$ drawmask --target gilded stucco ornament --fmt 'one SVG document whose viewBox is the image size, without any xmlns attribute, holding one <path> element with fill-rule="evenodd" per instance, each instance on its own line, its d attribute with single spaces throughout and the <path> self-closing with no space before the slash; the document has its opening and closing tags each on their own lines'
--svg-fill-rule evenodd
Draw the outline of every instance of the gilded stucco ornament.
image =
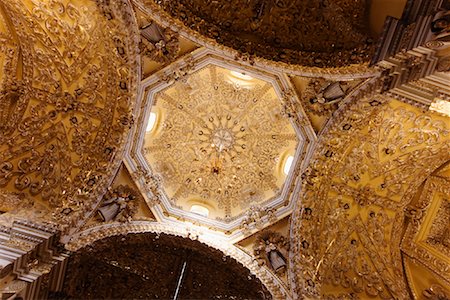
<svg viewBox="0 0 450 300">
<path fill-rule="evenodd" d="M 358 80 L 348 81 L 331 81 L 320 78 L 310 80 L 305 90 L 301 93 L 300 97 L 305 110 L 315 115 L 320 115 L 330 116 L 333 111 L 337 109 L 339 102 L 343 100 L 352 90 L 358 87 L 362 82 Z"/>
<path fill-rule="evenodd" d="M 435 300 L 446 300 L 450 299 L 450 293 L 444 287 L 439 284 L 432 284 L 428 289 L 424 290 L 422 294 L 426 299 Z"/>
<path fill-rule="evenodd" d="M 435 174 L 428 177 L 424 184 L 423 190 L 414 190 L 418 196 L 418 203 L 415 205 L 422 208 L 422 213 L 415 219 L 411 220 L 407 226 L 405 234 L 402 240 L 401 249 L 407 256 L 415 259 L 427 267 L 447 281 L 450 281 L 450 237 L 449 233 L 450 215 L 450 181 L 450 177 L 442 177 Z"/>
<path fill-rule="evenodd" d="M 210 204 L 218 213 L 215 220 L 230 222 L 241 216 L 251 205 L 258 205 L 264 201 L 272 201 L 281 195 L 283 182 L 286 176 L 279 171 L 287 151 L 296 152 L 299 140 L 290 120 L 282 113 L 283 109 L 272 78 L 251 77 L 251 73 L 224 68 L 221 61 L 214 64 L 206 64 L 201 60 L 202 67 L 193 62 L 195 53 L 182 59 L 178 69 L 170 67 L 160 71 L 155 77 L 164 81 L 167 87 L 157 91 L 152 91 L 152 101 L 151 112 L 157 115 L 156 127 L 145 133 L 145 142 L 142 152 L 151 169 L 151 173 L 161 177 L 165 195 L 173 206 L 189 210 L 189 201 Z"/>
<path fill-rule="evenodd" d="M 193 239 L 156 232 L 132 233 L 124 235 L 113 236 L 97 241 L 73 254 L 68 264 L 68 269 L 63 290 L 72 298 L 91 298 L 93 294 L 97 299 L 108 298 L 127 299 L 131 298 L 140 299 L 171 299 L 175 293 L 177 281 L 181 278 L 179 270 L 185 265 L 181 286 L 178 294 L 181 299 L 263 299 L 268 300 L 274 298 L 250 270 L 233 258 L 218 250 Z"/>
<path fill-rule="evenodd" d="M 33 200 L 31 199 L 24 199 L 23 194 L 10 192 L 9 192 L 2 189 L 0 191 L 0 210 L 1 212 L 5 212 L 13 210 L 17 208 L 21 205 L 28 208 L 33 205 Z"/>
<path fill-rule="evenodd" d="M 109 189 L 103 198 L 103 200 L 99 206 L 97 210 L 98 219 L 103 222 L 117 221 L 120 222 L 129 222 L 136 213 L 138 208 L 138 200 L 140 196 L 138 192 L 126 185 L 119 185 L 113 189 Z"/>
<path fill-rule="evenodd" d="M 241 228 L 245 230 L 246 232 L 250 232 L 253 227 L 258 229 L 262 229 L 266 218 L 270 222 L 276 221 L 277 219 L 274 209 L 265 208 L 258 205 L 251 205 L 245 213 L 244 218 L 241 223 Z"/>
<path fill-rule="evenodd" d="M 439 62 L 438 63 L 437 70 L 441 72 L 446 72 L 450 71 L 450 56 L 446 56 L 448 57 L 444 57 L 440 58 Z"/>
<path fill-rule="evenodd" d="M 258 56 L 265 59 L 301 65 L 319 67 L 341 67 L 351 64 L 367 62 L 373 50 L 373 42 L 364 21 L 364 16 L 368 8 L 364 1 L 348 1 L 344 0 L 331 2 L 317 3 L 298 1 L 275 2 L 269 1 L 250 1 L 243 3 L 239 1 L 216 2 L 199 0 L 191 1 L 154 1 L 172 17 L 181 21 L 185 26 L 195 30 L 206 37 L 243 53 Z"/>
<path fill-rule="evenodd" d="M 157 74 L 157 75 L 160 80 L 169 84 L 173 84 L 177 81 L 181 80 L 193 72 L 194 64 L 194 59 L 192 55 L 188 54 L 182 58 L 183 63 L 183 67 L 178 67 L 175 65 L 171 68 L 170 68 L 165 72 L 161 72 Z"/>
<path fill-rule="evenodd" d="M 42 200 L 54 210 L 54 220 L 66 227 L 74 226 L 88 214 L 99 199 L 117 168 L 125 143 L 125 137 L 133 121 L 130 111 L 134 101 L 137 73 L 136 55 L 137 51 L 136 26 L 128 3 L 124 1 L 73 1 L 69 3 L 55 0 L 50 2 L 34 1 L 2 1 L 2 13 L 9 21 L 19 42 L 2 44 L 0 50 L 7 51 L 8 60 L 2 66 L 6 79 L 1 87 L 1 100 L 0 111 L 5 120 L 0 129 L 0 187 L 19 191 L 38 200 Z"/>
<path fill-rule="evenodd" d="M 293 195 L 299 192 L 295 184 L 300 173 L 301 166 L 312 152 L 308 150 L 316 136 L 303 110 L 295 111 L 294 105 L 300 102 L 288 77 L 283 73 L 259 67 L 250 67 L 229 59 L 228 55 L 204 48 L 199 48 L 143 80 L 140 93 L 140 104 L 136 110 L 137 124 L 129 154 L 125 158 L 125 163 L 147 203 L 158 220 L 181 220 L 203 225 L 212 230 L 216 230 L 228 240 L 235 241 L 267 225 L 288 214 L 292 208 Z M 161 184 L 154 190 L 149 189 L 144 177 L 159 177 Z M 202 205 L 210 211 L 207 217 L 193 212 L 194 205 Z M 215 192 L 225 191 L 225 187 L 233 191 L 232 197 L 216 197 Z M 188 185 L 196 192 L 207 190 L 199 195 L 188 195 L 190 190 L 182 187 Z M 291 168 L 285 172 L 284 167 L 290 156 L 294 157 Z M 214 73 L 213 83 L 208 75 Z M 228 179 L 216 182 L 226 175 Z M 288 116 L 286 110 L 293 108 Z M 185 170 L 195 170 L 193 174 Z M 167 176 L 171 172 L 177 176 Z M 252 207 L 259 207 L 255 212 Z M 266 173 L 270 176 L 259 176 Z"/>
<path fill-rule="evenodd" d="M 143 181 L 145 192 L 147 196 L 147 204 L 151 207 L 160 204 L 160 199 L 162 190 L 161 189 L 161 185 L 162 179 L 159 175 L 155 174 L 151 175 L 149 171 L 142 168 L 142 167 L 138 166 L 137 170 L 131 174 L 131 176 L 135 182 Z"/>
<path fill-rule="evenodd" d="M 210 237 L 206 234 L 203 234 L 201 229 L 198 233 L 195 229 L 188 228 L 181 224 L 165 224 L 157 222 L 137 221 L 133 221 L 129 223 L 113 223 L 105 224 L 86 229 L 73 235 L 71 241 L 67 244 L 66 248 L 71 251 L 76 251 L 92 244 L 96 241 L 113 236 L 147 232 L 160 233 L 187 238 L 198 241 L 220 251 L 226 256 L 233 258 L 244 266 L 261 281 L 270 292 L 275 299 L 291 299 L 290 294 L 281 280 L 271 271 L 267 268 L 258 264 L 253 257 L 235 246 L 220 239 Z"/>
</svg>

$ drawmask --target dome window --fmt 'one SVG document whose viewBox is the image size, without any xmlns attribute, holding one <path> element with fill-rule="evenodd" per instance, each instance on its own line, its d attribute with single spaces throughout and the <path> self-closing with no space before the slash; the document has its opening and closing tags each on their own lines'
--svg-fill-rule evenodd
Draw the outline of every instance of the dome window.
<svg viewBox="0 0 450 300">
<path fill-rule="evenodd" d="M 209 213 L 209 211 L 206 207 L 199 205 L 192 205 L 190 211 L 196 214 L 206 217 L 208 217 Z"/>
<path fill-rule="evenodd" d="M 289 171 L 290 171 L 294 158 L 293 156 L 288 156 L 284 164 L 284 166 L 283 171 L 285 175 L 288 175 Z"/>
<path fill-rule="evenodd" d="M 149 132 L 153 130 L 155 126 L 157 117 L 156 113 L 152 112 L 151 111 L 150 115 L 146 130 L 146 132 Z"/>
</svg>

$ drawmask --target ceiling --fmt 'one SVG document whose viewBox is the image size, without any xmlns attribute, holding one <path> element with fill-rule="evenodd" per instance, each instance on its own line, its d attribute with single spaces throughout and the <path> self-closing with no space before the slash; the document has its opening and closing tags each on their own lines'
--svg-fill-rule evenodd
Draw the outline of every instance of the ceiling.
<svg viewBox="0 0 450 300">
<path fill-rule="evenodd" d="M 287 116 L 283 115 L 281 102 L 271 83 L 239 72 L 212 65 L 208 65 L 159 92 L 155 95 L 151 112 L 156 114 L 157 121 L 151 131 L 146 134 L 144 148 L 145 155 L 154 171 L 162 176 L 163 186 L 168 197 L 177 205 L 188 211 L 192 205 L 201 205 L 209 209 L 210 217 L 230 218 L 240 214 L 250 206 L 264 202 L 280 194 L 286 175 L 282 170 L 289 155 L 294 155 L 298 141 L 296 134 Z"/>
<path fill-rule="evenodd" d="M 181 21 L 186 27 L 194 29 L 203 35 L 224 45 L 249 54 L 272 60 L 308 66 L 323 67 L 340 67 L 369 61 L 374 49 L 374 41 L 370 34 L 367 18 L 370 7 L 368 1 L 363 0 L 351 1 L 347 0 L 331 1 L 268 1 L 264 0 L 240 1 L 217 1 L 203 0 L 187 1 L 155 1 L 165 12 Z"/>
<path fill-rule="evenodd" d="M 177 274 L 186 259 L 189 266 L 180 298 L 280 298 L 300 297 L 323 298 L 426 298 L 449 293 L 448 203 L 450 136 L 448 104 L 450 98 L 449 53 L 445 30 L 434 34 L 429 28 L 439 1 L 348 1 L 231 1 L 75 0 L 21 1 L 0 0 L 0 220 L 2 240 L 12 237 L 2 250 L 20 253 L 32 242 L 18 243 L 24 224 L 38 223 L 41 229 L 52 223 L 61 230 L 61 247 L 74 251 L 63 290 L 54 298 L 120 297 L 131 291 L 138 297 L 172 297 Z M 370 67 L 370 63 L 380 34 L 388 45 L 416 45 Z M 400 18 L 405 7 L 404 20 L 391 19 L 383 32 L 382 25 L 387 14 Z M 26 219 L 16 231 L 9 230 L 16 219 Z M 155 269 L 164 276 L 149 280 Z M 401 31 L 404 39 L 389 41 Z M 1 278 L 0 291 L 9 283 Z M 37 268 L 33 260 L 28 267 L 34 272 Z M 22 280 L 12 273 L 8 280 Z"/>
<path fill-rule="evenodd" d="M 181 220 L 204 225 L 230 240 L 237 240 L 248 234 L 242 232 L 257 230 L 254 219 L 258 215 L 265 227 L 290 213 L 296 192 L 295 182 L 299 180 L 298 166 L 305 163 L 311 143 L 315 136 L 313 126 L 307 121 L 307 114 L 300 109 L 296 112 L 292 111 L 294 105 L 300 107 L 300 100 L 289 77 L 282 73 L 262 68 L 249 67 L 211 50 L 201 48 L 179 58 L 176 62 L 161 69 L 142 81 L 141 96 L 142 103 L 129 154 L 125 158 L 127 166 L 136 178 L 139 187 L 158 218 L 169 220 Z M 159 183 L 154 190 L 149 190 L 146 177 Z"/>
<path fill-rule="evenodd" d="M 54 210 L 56 218 L 77 221 L 85 211 L 79 209 L 80 205 L 95 205 L 104 191 L 111 172 L 117 171 L 124 148 L 126 135 L 132 123 L 131 109 L 135 102 L 135 91 L 137 83 L 136 43 L 131 37 L 137 32 L 126 24 L 133 21 L 125 10 L 121 10 L 114 4 L 99 6 L 93 2 L 80 1 L 62 2 L 2 1 L 0 8 L 1 18 L 1 65 L 0 82 L 2 90 L 2 129 L 0 133 L 0 187 L 22 193 L 24 198 L 29 197 Z"/>
<path fill-rule="evenodd" d="M 316 290 L 314 283 L 318 278 L 321 282 L 319 295 L 311 292 L 310 296 L 331 297 L 341 295 L 343 287 L 347 292 L 357 293 L 363 297 L 396 298 L 410 298 L 407 281 L 403 280 L 403 262 L 413 258 L 442 275 L 430 282 L 437 283 L 447 280 L 446 262 L 450 258 L 442 248 L 442 234 L 435 231 L 440 240 L 435 243 L 430 242 L 432 232 L 429 228 L 448 228 L 448 222 L 443 220 L 447 214 L 446 209 L 449 181 L 445 167 L 449 160 L 450 135 L 448 117 L 429 112 L 424 113 L 419 109 L 382 95 L 373 96 L 348 102 L 347 111 L 329 123 L 329 131 L 322 136 L 323 140 L 309 166 L 300 205 L 296 212 L 300 216 L 293 225 L 296 229 L 294 239 L 297 267 L 294 271 L 300 283 L 299 291 Z M 424 244 L 421 240 L 433 243 L 434 250 Z M 434 174 L 440 174 L 438 179 L 434 179 Z M 432 198 L 432 188 L 437 198 Z M 429 181 L 434 182 L 431 188 Z"/>
</svg>

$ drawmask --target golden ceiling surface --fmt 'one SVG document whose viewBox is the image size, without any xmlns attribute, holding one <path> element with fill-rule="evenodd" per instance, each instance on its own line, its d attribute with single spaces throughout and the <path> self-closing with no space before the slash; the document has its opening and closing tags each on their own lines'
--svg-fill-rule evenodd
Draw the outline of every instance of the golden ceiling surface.
<svg viewBox="0 0 450 300">
<path fill-rule="evenodd" d="M 92 205 L 103 192 L 111 176 L 118 168 L 124 147 L 124 140 L 132 122 L 130 110 L 134 103 L 137 74 L 136 54 L 137 44 L 131 37 L 135 33 L 132 18 L 120 3 L 107 3 L 91 1 L 0 1 L 0 82 L 1 86 L 0 101 L 0 187 L 20 194 L 23 203 L 36 203 L 40 201 L 55 210 L 54 220 L 64 219 L 66 224 L 72 219 L 75 224 L 87 210 L 84 206 Z M 23 197 L 28 197 L 34 201 L 26 201 Z M 6 207 L 7 211 L 18 207 Z"/>
<path fill-rule="evenodd" d="M 251 77 L 245 74 L 213 65 L 209 65 L 156 94 L 151 112 L 156 113 L 157 121 L 155 126 L 146 136 L 145 149 L 146 157 L 155 172 L 162 176 L 165 193 L 178 205 L 188 210 L 192 204 L 203 204 L 212 212 L 223 217 L 235 216 L 250 205 L 267 200 L 279 193 L 286 176 L 282 170 L 283 164 L 288 155 L 294 153 L 297 142 L 297 138 L 288 118 L 282 113 L 281 103 L 271 83 Z"/>
<path fill-rule="evenodd" d="M 450 199 L 450 133 L 449 110 L 450 2 L 418 0 L 249 1 L 179 0 L 0 0 L 0 280 L 0 295 L 12 300 L 11 291 L 25 299 L 47 298 L 26 296 L 10 290 L 19 282 L 23 291 L 38 293 L 63 284 L 68 251 L 95 248 L 94 242 L 113 236 L 115 252 L 130 233 L 152 233 L 152 237 L 175 241 L 170 235 L 195 240 L 219 251 L 213 256 L 226 263 L 228 255 L 248 269 L 276 299 L 308 298 L 317 299 L 447 299 L 450 287 Z M 374 54 L 368 22 L 376 5 L 406 3 L 402 19 L 388 18 Z M 136 291 L 122 287 L 132 275 L 154 284 L 135 272 L 139 265 L 121 269 L 126 280 L 117 280 L 118 288 L 131 296 L 145 285 L 136 284 Z M 98 278 L 101 285 L 108 287 L 106 270 Z M 155 256 L 155 264 L 167 264 L 169 258 Z M 206 268 L 201 275 L 209 279 L 214 268 Z M 145 253 L 145 246 L 135 246 L 136 253 Z M 243 278 L 242 289 L 251 288 Z M 118 265 L 109 264 L 106 269 L 117 269 Z"/>
</svg>

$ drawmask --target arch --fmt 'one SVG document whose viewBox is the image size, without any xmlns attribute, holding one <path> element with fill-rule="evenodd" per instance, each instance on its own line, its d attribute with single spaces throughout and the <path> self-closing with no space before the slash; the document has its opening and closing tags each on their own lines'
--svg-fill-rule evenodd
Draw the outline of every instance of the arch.
<svg viewBox="0 0 450 300">
<path fill-rule="evenodd" d="M 220 251 L 225 255 L 232 258 L 241 264 L 257 277 L 272 295 L 276 299 L 291 299 L 290 293 L 280 279 L 267 268 L 259 265 L 257 261 L 247 253 L 235 246 L 222 241 L 216 238 L 212 238 L 188 227 L 175 224 L 164 224 L 155 222 L 143 221 L 133 221 L 133 222 L 122 224 L 114 223 L 101 225 L 89 228 L 73 235 L 71 239 L 66 246 L 69 251 L 75 251 L 92 244 L 96 241 L 118 235 L 124 235 L 134 233 L 159 233 L 176 236 L 198 241 L 210 247 Z"/>
<path fill-rule="evenodd" d="M 353 64 L 343 67 L 330 67 L 326 68 L 310 67 L 294 64 L 290 64 L 280 61 L 274 61 L 259 57 L 254 57 L 236 50 L 230 47 L 223 45 L 212 39 L 205 36 L 193 29 L 186 26 L 178 19 L 173 18 L 153 1 L 149 1 L 133 0 L 133 2 L 139 9 L 147 14 L 160 25 L 170 28 L 181 36 L 193 41 L 198 44 L 227 56 L 231 59 L 238 59 L 241 63 L 255 66 L 264 67 L 277 71 L 281 71 L 298 76 L 313 77 L 320 77 L 333 80 L 346 80 L 372 77 L 380 73 L 366 63 Z"/>
<path fill-rule="evenodd" d="M 10 108 L 8 127 L 0 130 L 0 150 L 3 154 L 0 160 L 0 187 L 10 191 L 21 192 L 53 210 L 52 221 L 61 225 L 64 234 L 80 227 L 99 202 L 120 166 L 127 143 L 127 138 L 133 123 L 132 111 L 136 104 L 136 92 L 138 85 L 138 30 L 131 4 L 128 0 L 112 1 L 97 0 L 77 1 L 66 1 L 24 3 L 28 1 L 1 1 L 2 7 L 1 14 L 5 13 L 9 19 L 19 42 L 21 55 L 17 58 L 19 51 L 5 51 L 12 45 L 0 45 L 0 52 L 15 54 L 7 60 L 17 63 L 19 58 L 22 72 L 16 72 L 12 63 L 5 72 L 7 79 L 15 84 L 8 84 L 0 96 Z M 53 29 L 47 30 L 44 24 L 51 24 Z M 13 78 L 16 73 L 20 74 L 21 78 Z"/>
</svg>

